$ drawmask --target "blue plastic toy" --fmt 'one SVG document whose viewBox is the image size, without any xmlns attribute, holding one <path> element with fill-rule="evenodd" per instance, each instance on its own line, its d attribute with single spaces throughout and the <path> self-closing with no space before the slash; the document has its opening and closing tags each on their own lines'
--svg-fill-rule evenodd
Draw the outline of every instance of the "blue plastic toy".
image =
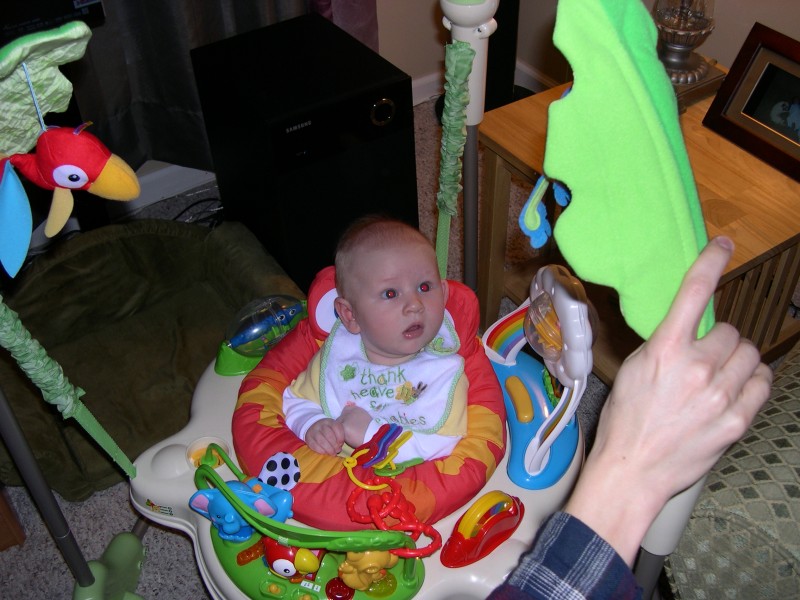
<svg viewBox="0 0 800 600">
<path fill-rule="evenodd" d="M 564 268 L 556 265 L 549 265 L 538 270 L 530 288 L 530 298 L 516 309 L 490 327 L 483 336 L 484 346 L 503 389 L 511 440 L 507 469 L 510 479 L 519 486 L 528 489 L 545 489 L 558 481 L 568 468 L 578 444 L 578 427 L 573 418 L 592 368 L 592 335 L 594 314 L 581 283 Z M 548 370 L 562 387 L 559 397 L 549 397 L 547 386 Z M 547 369 L 538 361 L 520 351 L 527 343 L 541 356 Z"/>
<path fill-rule="evenodd" d="M 230 347 L 238 353 L 245 356 L 263 356 L 267 350 L 273 346 L 289 332 L 297 322 L 306 316 L 306 310 L 305 303 L 290 296 L 280 295 L 275 295 L 258 299 L 248 304 L 237 313 L 226 335 Z"/>
<path fill-rule="evenodd" d="M 224 496 L 218 488 L 198 490 L 190 499 L 189 504 L 192 509 L 210 520 L 222 539 L 239 542 L 249 539 L 254 532 L 254 530 Z M 291 509 L 293 498 L 289 492 L 273 487 L 254 477 L 244 482 L 235 480 L 227 482 L 228 487 L 247 505 L 260 513 L 282 523 L 293 515 Z"/>
<path fill-rule="evenodd" d="M 215 364 L 215 370 L 218 374 L 228 376 L 244 374 L 254 368 L 267 351 L 276 344 L 298 323 L 307 316 L 307 303 L 287 295 L 270 295 L 250 302 L 237 313 L 226 333 L 226 340 L 220 344 Z"/>
</svg>

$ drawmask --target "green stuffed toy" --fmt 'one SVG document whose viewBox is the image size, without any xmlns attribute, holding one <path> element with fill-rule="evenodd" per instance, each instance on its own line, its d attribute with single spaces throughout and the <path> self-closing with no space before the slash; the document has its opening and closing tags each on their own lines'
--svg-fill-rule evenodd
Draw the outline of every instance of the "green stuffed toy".
<svg viewBox="0 0 800 600">
<path fill-rule="evenodd" d="M 651 17 L 640 0 L 559 0 L 554 42 L 571 64 L 575 80 L 570 93 L 550 106 L 544 170 L 548 178 L 563 182 L 571 190 L 572 202 L 559 218 L 553 233 L 563 255 L 580 278 L 617 289 L 624 320 L 646 340 L 665 316 L 685 274 L 708 240 L 698 196 L 679 124 L 675 93 L 656 52 L 657 33 Z M 708 308 L 697 334 L 704 335 L 714 323 L 712 306 Z"/>
</svg>

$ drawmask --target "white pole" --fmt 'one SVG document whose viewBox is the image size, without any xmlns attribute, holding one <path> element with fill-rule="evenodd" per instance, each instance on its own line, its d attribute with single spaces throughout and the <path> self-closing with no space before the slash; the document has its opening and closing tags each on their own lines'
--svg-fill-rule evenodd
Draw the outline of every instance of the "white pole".
<svg viewBox="0 0 800 600">
<path fill-rule="evenodd" d="M 493 17 L 499 4 L 499 0 L 440 0 L 440 5 L 444 14 L 443 24 L 451 33 L 452 39 L 469 43 L 475 52 L 472 69 L 469 79 L 469 89 L 470 101 L 467 107 L 466 126 L 478 125 L 482 121 L 484 109 L 485 89 L 489 36 L 497 29 L 497 24 Z"/>
</svg>

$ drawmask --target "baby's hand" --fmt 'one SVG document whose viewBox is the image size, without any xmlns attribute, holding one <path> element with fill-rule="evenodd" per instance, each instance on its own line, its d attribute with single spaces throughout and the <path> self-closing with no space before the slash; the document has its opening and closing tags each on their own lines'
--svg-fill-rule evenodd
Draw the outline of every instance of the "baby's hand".
<svg viewBox="0 0 800 600">
<path fill-rule="evenodd" d="M 344 407 L 341 415 L 337 418 L 337 422 L 343 427 L 345 441 L 353 448 L 356 448 L 364 443 L 364 437 L 367 429 L 372 418 L 365 410 L 353 405 L 349 405 Z"/>
<path fill-rule="evenodd" d="M 326 418 L 316 422 L 310 427 L 306 433 L 305 440 L 310 449 L 321 454 L 334 455 L 338 454 L 341 450 L 345 439 L 345 431 L 343 426 L 336 420 Z"/>
</svg>

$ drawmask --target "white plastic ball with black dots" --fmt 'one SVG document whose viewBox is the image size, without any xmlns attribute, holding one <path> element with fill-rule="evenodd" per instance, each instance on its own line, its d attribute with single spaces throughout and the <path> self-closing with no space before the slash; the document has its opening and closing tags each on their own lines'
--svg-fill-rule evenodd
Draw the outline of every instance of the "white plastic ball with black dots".
<svg viewBox="0 0 800 600">
<path fill-rule="evenodd" d="M 258 478 L 263 482 L 274 487 L 288 491 L 292 489 L 300 479 L 300 468 L 297 460 L 292 454 L 284 452 L 278 452 L 268 459 L 264 464 Z"/>
</svg>

